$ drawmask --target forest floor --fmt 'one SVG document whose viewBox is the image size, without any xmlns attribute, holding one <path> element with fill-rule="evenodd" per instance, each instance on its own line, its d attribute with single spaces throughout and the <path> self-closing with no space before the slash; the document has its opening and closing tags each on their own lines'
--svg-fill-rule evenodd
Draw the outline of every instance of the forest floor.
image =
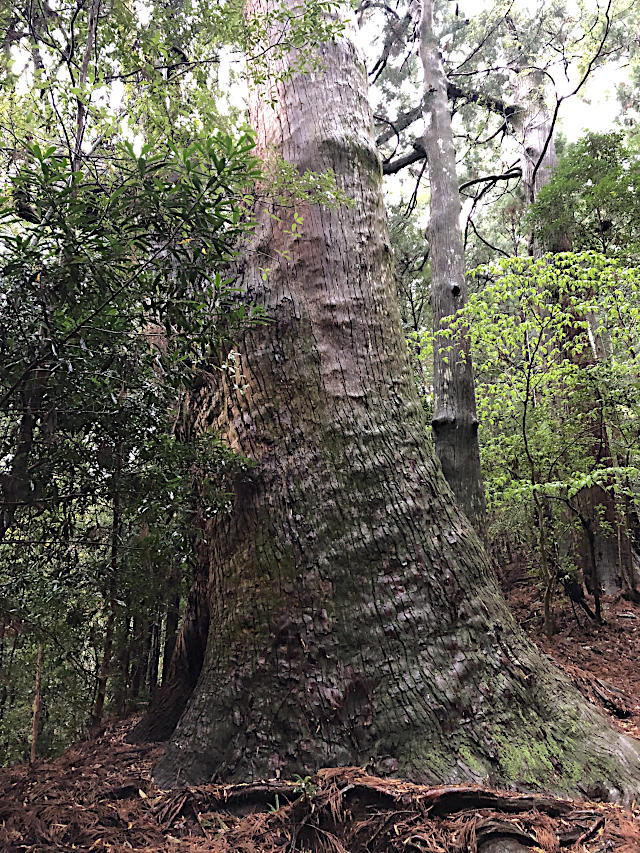
<svg viewBox="0 0 640 853">
<path fill-rule="evenodd" d="M 620 596 L 604 596 L 602 602 L 605 625 L 595 624 L 576 603 L 573 607 L 566 596 L 557 599 L 554 606 L 556 632 L 550 639 L 544 635 L 541 596 L 529 580 L 511 577 L 507 586 L 507 596 L 516 618 L 537 646 L 553 659 L 589 700 L 603 709 L 620 729 L 640 739 L 640 606 L 627 601 Z"/>
<path fill-rule="evenodd" d="M 322 771 L 314 777 L 288 782 L 280 780 L 236 786 L 203 786 L 163 792 L 152 783 L 151 770 L 163 746 L 126 744 L 125 738 L 134 720 L 111 723 L 100 735 L 74 745 L 57 759 L 0 770 L 0 850 L 7 853 L 22 851 L 165 851 L 231 853 L 281 853 L 307 850 L 340 853 L 397 851 L 431 853 L 474 853 L 506 839 L 520 851 L 603 853 L 638 853 L 640 849 L 640 808 L 630 812 L 614 805 L 574 802 L 459 786 L 433 788 L 369 776 L 357 767 Z M 605 626 L 595 626 L 579 613 L 580 627 L 567 600 L 557 603 L 557 633 L 550 641 L 543 636 L 535 590 L 516 580 L 509 594 L 513 608 L 530 635 L 572 677 L 582 692 L 606 711 L 619 728 L 640 737 L 640 607 L 618 598 L 605 598 Z"/>
</svg>

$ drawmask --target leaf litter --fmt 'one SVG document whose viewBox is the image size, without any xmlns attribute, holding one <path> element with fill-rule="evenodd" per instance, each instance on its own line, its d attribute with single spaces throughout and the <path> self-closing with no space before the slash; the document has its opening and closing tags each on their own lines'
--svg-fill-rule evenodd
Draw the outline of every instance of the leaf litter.
<svg viewBox="0 0 640 853">
<path fill-rule="evenodd" d="M 155 853 L 162 851 L 229 853 L 388 853 L 481 853 L 492 842 L 510 842 L 515 850 L 537 853 L 640 853 L 640 807 L 627 810 L 615 805 L 565 800 L 471 786 L 426 786 L 371 776 L 360 768 L 324 769 L 313 777 L 291 781 L 267 780 L 239 785 L 208 785 L 165 791 L 155 787 L 151 770 L 163 751 L 163 744 L 131 745 L 125 739 L 136 719 L 110 723 L 102 732 L 73 746 L 57 759 L 0 769 L 0 851 L 10 853 L 21 851 L 93 851 Z M 640 731 L 640 676 L 635 665 L 640 657 L 640 607 L 619 599 L 608 599 L 606 626 L 576 625 L 567 604 L 560 606 L 558 632 L 550 641 L 542 637 L 530 615 L 534 603 L 516 590 L 510 594 L 514 609 L 539 645 L 558 660 L 586 696 L 601 707 L 621 729 L 637 736 Z"/>
</svg>

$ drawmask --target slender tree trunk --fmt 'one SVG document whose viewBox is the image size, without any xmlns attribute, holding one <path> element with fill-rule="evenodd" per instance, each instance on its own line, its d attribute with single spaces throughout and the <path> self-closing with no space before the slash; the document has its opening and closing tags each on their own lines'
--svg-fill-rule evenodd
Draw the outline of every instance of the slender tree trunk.
<svg viewBox="0 0 640 853">
<path fill-rule="evenodd" d="M 595 546 L 595 535 L 589 522 L 585 520 L 584 524 L 589 550 L 594 601 L 596 618 L 599 623 L 602 623 L 601 593 L 600 595 L 601 582 L 598 569 Z"/>
<path fill-rule="evenodd" d="M 19 631 L 14 629 L 13 638 L 8 660 L 7 665 L 3 674 L 3 683 L 0 692 L 0 720 L 3 719 L 8 697 L 8 685 L 12 683 L 12 673 L 14 660 L 20 634 Z M 11 707 L 11 702 L 8 706 Z"/>
<path fill-rule="evenodd" d="M 200 555 L 200 567 L 187 600 L 181 626 L 169 664 L 163 674 L 163 681 L 152 701 L 149 709 L 132 733 L 130 739 L 135 742 L 146 741 L 162 741 L 169 738 L 185 708 L 198 679 L 203 663 L 209 630 L 209 611 L 207 581 L 210 574 L 208 561 L 210 556 L 208 544 L 202 541 L 198 548 Z"/>
<path fill-rule="evenodd" d="M 518 108 L 512 118 L 522 151 L 523 182 L 527 204 L 534 203 L 540 190 L 550 182 L 557 164 L 552 110 L 550 106 L 552 99 L 546 76 L 540 70 L 529 68 L 526 59 L 520 59 L 523 69 L 518 75 L 515 87 L 515 98 Z M 581 511 L 592 520 L 594 543 L 581 536 L 573 537 L 570 547 L 587 583 L 593 572 L 591 564 L 591 545 L 595 548 L 596 573 L 607 592 L 616 592 L 622 585 L 622 568 L 618 560 L 618 549 L 616 527 L 616 502 L 613 490 L 595 485 L 582 490 L 579 499 Z M 562 231 L 548 235 L 543 245 L 532 242 L 530 247 L 533 254 L 540 255 L 544 252 L 561 252 L 571 250 L 571 242 L 567 233 Z M 606 422 L 597 415 L 599 401 L 595 400 L 593 433 L 595 454 L 611 458 Z M 586 349 L 583 361 L 585 367 L 599 357 L 596 350 L 590 359 Z M 612 532 L 602 530 L 598 520 L 601 514 Z M 579 334 L 583 334 L 581 318 L 576 318 L 579 322 Z M 598 599 L 601 591 L 589 589 Z"/>
<path fill-rule="evenodd" d="M 34 763 L 37 759 L 37 742 L 40 729 L 40 720 L 42 708 L 42 673 L 44 649 L 44 645 L 41 641 L 39 645 L 36 667 L 35 685 L 33 705 L 32 730 L 30 752 L 30 763 Z"/>
<path fill-rule="evenodd" d="M 124 611 L 125 615 L 120 617 L 118 629 L 115 635 L 115 665 L 112 680 L 114 684 L 113 691 L 115 708 L 118 715 L 124 715 L 127 705 L 129 689 L 129 668 L 130 634 L 131 624 L 129 604 L 125 604 Z"/>
<path fill-rule="evenodd" d="M 169 584 L 168 597 L 165 620 L 165 636 L 163 650 L 162 681 L 163 683 L 167 680 L 170 665 L 177 639 L 180 613 L 180 599 L 179 582 L 180 568 L 177 563 L 172 571 Z"/>
<path fill-rule="evenodd" d="M 139 698 L 143 687 L 146 672 L 147 654 L 146 644 L 148 624 L 148 614 L 134 614 L 130 648 L 130 658 L 132 662 L 130 685 L 130 699 L 134 700 Z"/>
<path fill-rule="evenodd" d="M 112 578 L 110 582 L 107 622 L 105 628 L 105 635 L 102 659 L 98 679 L 98 684 L 92 717 L 93 723 L 99 723 L 102 718 L 106 696 L 106 691 L 108 679 L 111 671 L 111 666 L 113 642 L 116 612 L 117 607 L 116 600 L 115 579 Z"/>
<path fill-rule="evenodd" d="M 423 143 L 426 150 L 431 194 L 429 236 L 431 264 L 431 299 L 434 334 L 434 379 L 435 401 L 433 423 L 436 451 L 448 483 L 462 508 L 479 533 L 483 536 L 485 521 L 485 501 L 480 462 L 474 380 L 468 336 L 463 332 L 445 340 L 438 335 L 447 328 L 452 316 L 465 305 L 467 293 L 463 236 L 460 227 L 460 204 L 451 117 L 447 94 L 447 84 L 433 24 L 433 0 L 423 0 L 420 30 L 420 53 L 423 67 L 425 131 Z"/>
<path fill-rule="evenodd" d="M 121 466 L 119 462 L 113 479 L 111 544 L 109 590 L 108 595 L 108 613 L 106 625 L 102 659 L 99 675 L 93 714 L 93 721 L 97 723 L 101 722 L 106 696 L 107 682 L 110 674 L 117 605 L 117 581 L 119 557 L 119 547 L 121 528 L 120 496 L 119 491 Z"/>
<path fill-rule="evenodd" d="M 157 615 L 150 624 L 148 632 L 148 650 L 147 671 L 145 681 L 150 696 L 154 694 L 157 686 L 160 651 L 160 622 Z"/>
<path fill-rule="evenodd" d="M 311 772 L 324 765 L 354 764 L 422 780 L 489 780 L 587 791 L 596 796 L 634 797 L 640 777 L 640 760 L 634 742 L 614 730 L 519 632 L 499 592 L 480 541 L 455 502 L 425 436 L 425 422 L 413 383 L 392 282 L 391 257 L 381 192 L 381 176 L 366 93 L 366 73 L 348 32 L 317 50 L 321 68 L 273 83 L 277 101 L 255 92 L 250 111 L 261 155 L 275 150 L 298 169 L 333 170 L 339 184 L 355 204 L 333 208 L 294 202 L 273 219 L 273 206 L 258 202 L 256 230 L 246 256 L 243 283 L 247 301 L 263 306 L 271 321 L 244 333 L 235 352 L 241 382 L 222 372 L 201 404 L 201 428 L 217 426 L 229 446 L 255 460 L 255 469 L 235 481 L 232 514 L 214 516 L 205 524 L 202 553 L 211 626 L 200 678 L 155 774 L 161 786 L 219 778 L 234 780 Z M 263 19 L 276 8 L 276 0 L 250 0 L 246 11 Z M 291 233 L 292 214 L 303 215 L 303 228 Z"/>
</svg>

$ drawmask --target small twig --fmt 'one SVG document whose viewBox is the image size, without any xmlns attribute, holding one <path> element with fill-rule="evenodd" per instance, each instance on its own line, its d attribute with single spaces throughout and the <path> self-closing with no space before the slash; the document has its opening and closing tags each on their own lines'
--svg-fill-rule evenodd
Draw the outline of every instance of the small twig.
<svg viewBox="0 0 640 853">
<path fill-rule="evenodd" d="M 577 845 L 581 844 L 593 837 L 601 827 L 603 827 L 605 823 L 605 819 L 604 816 L 599 816 L 596 820 L 589 829 L 588 829 L 580 835 L 576 842 L 576 846 Z"/>
</svg>

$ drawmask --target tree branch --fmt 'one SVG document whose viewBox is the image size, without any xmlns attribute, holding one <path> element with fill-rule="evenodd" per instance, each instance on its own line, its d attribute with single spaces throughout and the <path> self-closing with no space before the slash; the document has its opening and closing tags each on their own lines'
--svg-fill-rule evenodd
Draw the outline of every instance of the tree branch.
<svg viewBox="0 0 640 853">
<path fill-rule="evenodd" d="M 457 84 L 447 81 L 447 95 L 450 100 L 463 99 L 467 102 L 474 103 L 502 116 L 508 119 L 518 110 L 515 105 L 507 104 L 501 99 L 472 90 L 461 89 Z M 388 123 L 389 127 L 376 138 L 377 145 L 381 145 L 388 141 L 392 136 L 397 135 L 402 131 L 421 118 L 423 114 L 423 108 L 421 104 L 392 120 L 379 116 L 374 116 L 376 121 Z"/>
<path fill-rule="evenodd" d="M 413 144 L 413 151 L 394 160 L 383 163 L 383 175 L 395 174 L 404 168 L 412 164 L 426 159 L 427 155 L 421 143 L 416 140 Z"/>
<path fill-rule="evenodd" d="M 522 169 L 519 167 L 515 167 L 505 173 L 498 175 L 490 175 L 472 179 L 464 182 L 459 186 L 459 190 L 461 191 L 479 183 L 490 182 L 495 183 L 499 181 L 508 180 L 521 177 L 522 175 Z"/>
</svg>

